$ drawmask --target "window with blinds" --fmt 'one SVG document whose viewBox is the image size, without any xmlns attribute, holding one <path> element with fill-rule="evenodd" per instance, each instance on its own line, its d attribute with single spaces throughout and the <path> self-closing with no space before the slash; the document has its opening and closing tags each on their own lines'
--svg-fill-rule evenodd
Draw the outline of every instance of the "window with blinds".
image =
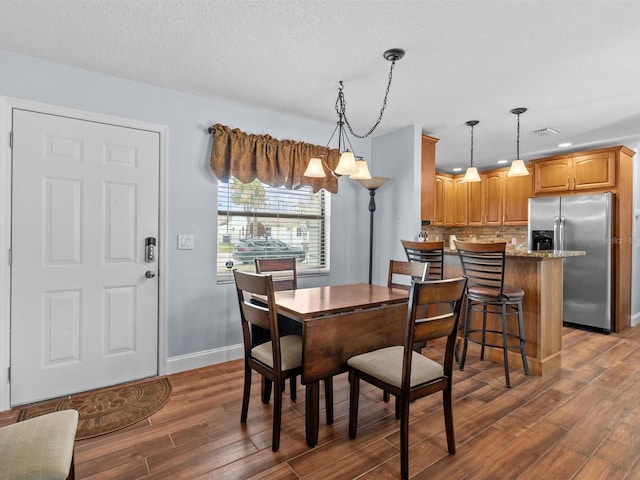
<svg viewBox="0 0 640 480">
<path fill-rule="evenodd" d="M 257 180 L 249 184 L 243 184 L 232 177 L 229 183 L 218 182 L 218 232 L 217 277 L 218 281 L 232 281 L 232 271 L 235 267 L 240 270 L 254 272 L 254 258 L 270 258 L 293 257 L 297 258 L 297 272 L 299 276 L 329 272 L 328 247 L 330 216 L 330 197 L 324 189 L 314 194 L 308 186 L 295 190 L 290 190 L 268 186 Z"/>
</svg>

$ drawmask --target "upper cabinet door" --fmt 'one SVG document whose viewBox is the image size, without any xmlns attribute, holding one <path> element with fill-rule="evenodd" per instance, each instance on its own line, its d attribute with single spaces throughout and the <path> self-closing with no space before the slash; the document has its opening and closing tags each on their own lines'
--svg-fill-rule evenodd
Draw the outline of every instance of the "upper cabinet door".
<svg viewBox="0 0 640 480">
<path fill-rule="evenodd" d="M 615 184 L 615 152 L 605 152 L 581 155 L 573 157 L 573 179 L 572 190 L 583 190 L 588 189 L 613 187 Z"/>
<path fill-rule="evenodd" d="M 536 163 L 534 167 L 535 187 L 535 193 L 543 193 L 568 191 L 571 185 L 572 171 L 572 163 L 570 157 Z"/>
<path fill-rule="evenodd" d="M 482 175 L 482 182 L 484 185 L 485 192 L 484 215 L 484 225 L 502 225 L 502 211 L 503 201 L 502 203 L 503 182 L 504 172 L 497 171 Z"/>
<path fill-rule="evenodd" d="M 485 191 L 483 187 L 483 181 L 479 182 L 467 183 L 467 207 L 468 225 L 484 225 L 484 213 Z"/>
<path fill-rule="evenodd" d="M 452 194 L 453 180 L 451 177 L 440 175 L 436 175 L 435 184 L 435 210 L 432 224 L 441 226 L 446 225 L 451 225 L 453 217 L 453 201 Z"/>
<path fill-rule="evenodd" d="M 457 226 L 466 226 L 468 221 L 467 208 L 468 197 L 467 193 L 468 191 L 467 184 L 462 182 L 463 177 L 458 177 L 453 179 L 453 197 L 454 211 L 453 224 Z"/>
<path fill-rule="evenodd" d="M 503 225 L 528 225 L 528 199 L 533 196 L 533 178 L 532 169 L 528 168 L 530 173 L 528 176 L 508 177 L 505 175 L 503 183 Z"/>
</svg>

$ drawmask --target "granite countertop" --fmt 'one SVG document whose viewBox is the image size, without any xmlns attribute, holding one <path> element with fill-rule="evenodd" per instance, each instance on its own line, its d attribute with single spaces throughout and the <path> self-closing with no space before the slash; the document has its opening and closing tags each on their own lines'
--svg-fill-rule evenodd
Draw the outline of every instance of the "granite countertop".
<svg viewBox="0 0 640 480">
<path fill-rule="evenodd" d="M 587 252 L 583 251 L 564 250 L 562 251 L 547 250 L 543 251 L 536 251 L 520 250 L 516 249 L 511 251 L 507 250 L 506 255 L 508 257 L 519 257 L 543 259 L 550 258 L 560 258 L 580 256 L 585 256 Z M 445 254 L 456 255 L 457 251 L 454 249 L 445 248 L 444 250 Z"/>
</svg>

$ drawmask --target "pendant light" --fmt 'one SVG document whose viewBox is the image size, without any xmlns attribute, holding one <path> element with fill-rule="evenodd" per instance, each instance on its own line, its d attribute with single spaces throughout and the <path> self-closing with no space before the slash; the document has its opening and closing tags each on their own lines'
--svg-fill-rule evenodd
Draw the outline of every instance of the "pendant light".
<svg viewBox="0 0 640 480">
<path fill-rule="evenodd" d="M 527 111 L 527 108 L 519 107 L 511 110 L 511 113 L 517 115 L 517 150 L 516 159 L 512 163 L 510 169 L 507 173 L 507 177 L 524 176 L 529 175 L 529 172 L 525 165 L 524 161 L 520 157 L 519 153 L 520 131 L 520 115 Z"/>
<path fill-rule="evenodd" d="M 478 173 L 477 168 L 473 166 L 473 138 L 474 126 L 480 122 L 477 120 L 471 120 L 466 122 L 466 125 L 471 127 L 471 150 L 470 165 L 467 169 L 462 181 L 462 183 L 467 183 L 480 182 L 481 180 Z"/>
</svg>

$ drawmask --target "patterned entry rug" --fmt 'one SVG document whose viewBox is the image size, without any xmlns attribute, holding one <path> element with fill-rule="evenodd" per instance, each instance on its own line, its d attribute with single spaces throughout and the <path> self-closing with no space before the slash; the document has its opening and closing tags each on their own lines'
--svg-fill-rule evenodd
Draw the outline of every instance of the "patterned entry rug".
<svg viewBox="0 0 640 480">
<path fill-rule="evenodd" d="M 151 380 L 120 385 L 81 394 L 73 395 L 69 398 L 52 400 L 26 407 L 21 410 L 18 419 L 20 421 L 56 411 L 68 409 L 76 409 L 79 413 L 79 420 L 76 441 L 106 434 L 129 426 L 149 417 L 167 403 L 171 394 L 171 386 L 168 378 L 156 378 Z"/>
</svg>

